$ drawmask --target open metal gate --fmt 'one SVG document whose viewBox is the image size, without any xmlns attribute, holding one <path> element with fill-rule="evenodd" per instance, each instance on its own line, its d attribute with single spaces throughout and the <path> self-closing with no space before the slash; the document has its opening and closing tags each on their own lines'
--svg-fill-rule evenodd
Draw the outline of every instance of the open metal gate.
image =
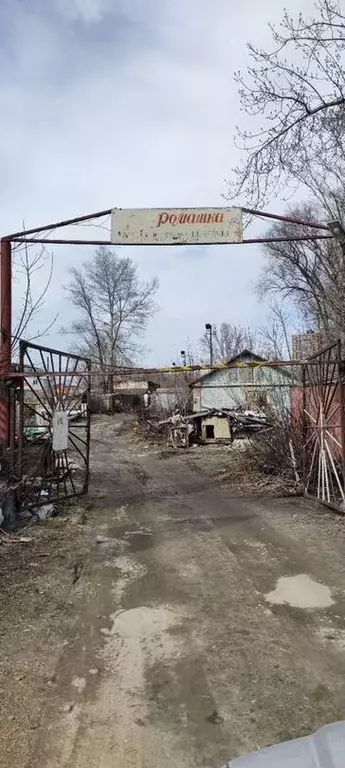
<svg viewBox="0 0 345 768">
<path fill-rule="evenodd" d="M 90 430 L 90 361 L 80 356 L 21 341 L 20 346 L 20 368 L 23 374 L 19 397 L 19 410 L 16 459 L 16 472 L 18 480 L 18 499 L 28 507 L 52 502 L 57 503 L 63 500 L 87 493 L 89 474 Z"/>
<path fill-rule="evenodd" d="M 344 408 L 344 366 L 342 360 L 342 343 L 338 341 L 310 358 L 303 366 L 303 470 L 305 494 L 315 497 L 322 502 L 345 512 L 345 431 Z"/>
</svg>

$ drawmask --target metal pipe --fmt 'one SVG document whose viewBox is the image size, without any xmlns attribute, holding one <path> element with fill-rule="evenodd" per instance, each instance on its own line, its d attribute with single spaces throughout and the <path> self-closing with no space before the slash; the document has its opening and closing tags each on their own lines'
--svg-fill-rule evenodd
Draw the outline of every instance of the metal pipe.
<svg viewBox="0 0 345 768">
<path fill-rule="evenodd" d="M 274 214 L 267 212 L 260 211 L 246 208 L 242 208 L 242 212 L 259 217 L 268 218 L 289 223 L 297 224 L 314 228 L 328 230 L 328 225 L 324 224 L 324 225 L 313 222 L 300 220 L 295 218 L 282 215 Z"/>
<path fill-rule="evenodd" d="M 112 208 L 102 211 L 93 213 L 57 222 L 31 229 L 17 232 L 8 235 L 3 238 L 6 240 L 13 240 L 19 237 L 25 237 L 25 235 L 28 235 L 62 227 L 80 223 L 96 218 L 100 218 L 107 215 L 111 215 Z"/>
<path fill-rule="evenodd" d="M 108 367 L 103 370 L 97 370 L 78 372 L 74 374 L 68 371 L 67 376 L 77 376 L 86 380 L 90 376 L 96 378 L 111 374 L 118 377 L 166 373 L 189 373 L 194 372 L 202 374 L 211 371 L 251 368 L 276 368 L 285 367 L 302 366 L 304 361 L 298 360 L 288 361 L 269 361 L 257 363 L 236 363 L 225 365 L 212 365 L 174 366 L 162 368 L 117 368 L 113 369 Z M 22 372 L 14 370 L 9 375 L 10 379 L 51 378 L 62 378 L 66 375 L 65 371 L 61 372 L 57 371 L 53 372 L 47 371 Z M 317 362 L 310 360 L 307 365 L 317 365 Z"/>
<path fill-rule="evenodd" d="M 3 239 L 0 242 L 0 348 L 0 378 L 1 382 L 0 403 L 0 447 L 4 449 L 9 448 L 10 432 L 10 411 L 9 394 L 5 384 L 5 380 L 6 376 L 10 375 L 11 367 L 11 348 L 12 326 L 12 296 L 11 263 L 11 243 Z"/>
<path fill-rule="evenodd" d="M 12 235 L 5 238 L 12 242 L 21 243 L 25 243 L 65 245 L 74 245 L 115 246 L 120 244 L 108 240 L 89 240 L 42 238 L 34 238 Z M 222 243 L 217 242 L 213 243 L 208 242 L 204 243 L 200 242 L 199 245 L 232 245 L 255 244 L 261 244 L 283 242 L 297 242 L 323 240 L 328 240 L 332 239 L 332 235 L 301 235 L 303 236 L 285 237 L 277 237 L 255 238 L 244 239 L 241 241 Z M 162 246 L 162 243 L 150 243 L 140 242 L 142 243 L 128 241 L 125 246 L 145 246 L 147 247 Z M 163 247 L 172 247 L 190 245 L 190 243 L 181 241 L 174 243 L 165 243 Z"/>
<path fill-rule="evenodd" d="M 111 246 L 115 245 L 109 240 L 84 240 L 68 239 L 40 238 L 24 238 L 11 237 L 11 242 L 20 243 L 50 244 L 67 245 L 74 245 Z"/>
<path fill-rule="evenodd" d="M 308 241 L 325 240 L 329 240 L 333 238 L 328 235 L 300 235 L 302 236 L 284 237 L 272 237 L 253 239 L 246 239 L 242 240 L 242 244 L 251 244 L 289 242 L 299 242 Z"/>
<path fill-rule="evenodd" d="M 273 389 L 282 388 L 296 388 L 299 386 L 299 382 L 294 383 L 290 381 L 283 383 L 257 383 L 249 382 L 243 381 L 245 382 L 235 382 L 228 384 L 211 385 L 203 386 L 201 381 L 201 384 L 195 383 L 192 389 L 198 390 L 205 389 L 203 390 L 216 389 L 223 389 L 242 388 L 244 387 L 249 390 L 253 389 L 257 390 L 261 390 L 263 388 L 269 388 Z"/>
</svg>

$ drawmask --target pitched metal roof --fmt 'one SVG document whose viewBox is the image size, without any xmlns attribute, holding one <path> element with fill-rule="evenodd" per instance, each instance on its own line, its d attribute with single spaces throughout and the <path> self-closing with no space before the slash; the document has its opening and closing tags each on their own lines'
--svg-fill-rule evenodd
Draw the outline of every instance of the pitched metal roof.
<svg viewBox="0 0 345 768">
<path fill-rule="evenodd" d="M 224 369 L 220 369 L 208 371 L 199 377 L 193 382 L 189 385 L 191 388 L 196 384 L 203 380 L 207 377 L 212 375 L 220 370 L 226 370 L 227 366 L 231 367 L 231 365 L 235 363 L 240 361 L 242 357 L 250 358 L 254 362 L 262 363 L 264 362 L 268 362 L 268 360 L 245 348 L 239 353 L 233 356 L 228 360 L 224 364 Z"/>
</svg>

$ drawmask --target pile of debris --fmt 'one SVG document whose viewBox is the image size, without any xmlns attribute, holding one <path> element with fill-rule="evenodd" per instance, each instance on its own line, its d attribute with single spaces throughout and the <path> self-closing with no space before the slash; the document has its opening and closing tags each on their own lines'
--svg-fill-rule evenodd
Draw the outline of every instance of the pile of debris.
<svg viewBox="0 0 345 768">
<path fill-rule="evenodd" d="M 272 427 L 265 413 L 245 410 L 232 410 L 224 408 L 220 409 L 210 409 L 195 413 L 183 415 L 178 409 L 170 418 L 158 421 L 148 421 L 148 428 L 152 433 L 167 432 L 170 443 L 176 448 L 183 447 L 185 448 L 192 444 L 223 443 L 230 444 L 237 438 L 244 438 L 260 431 L 269 429 Z"/>
</svg>

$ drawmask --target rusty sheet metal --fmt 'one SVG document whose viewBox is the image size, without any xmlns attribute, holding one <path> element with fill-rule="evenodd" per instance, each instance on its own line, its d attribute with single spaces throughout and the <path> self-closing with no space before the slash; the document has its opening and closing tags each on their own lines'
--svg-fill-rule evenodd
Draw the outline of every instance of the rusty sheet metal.
<svg viewBox="0 0 345 768">
<path fill-rule="evenodd" d="M 111 217 L 111 239 L 113 244 L 159 244 L 163 245 L 174 244 L 192 244 L 196 245 L 224 243 L 239 243 L 243 241 L 242 209 L 234 207 L 222 208 L 189 208 L 113 209 Z"/>
</svg>

